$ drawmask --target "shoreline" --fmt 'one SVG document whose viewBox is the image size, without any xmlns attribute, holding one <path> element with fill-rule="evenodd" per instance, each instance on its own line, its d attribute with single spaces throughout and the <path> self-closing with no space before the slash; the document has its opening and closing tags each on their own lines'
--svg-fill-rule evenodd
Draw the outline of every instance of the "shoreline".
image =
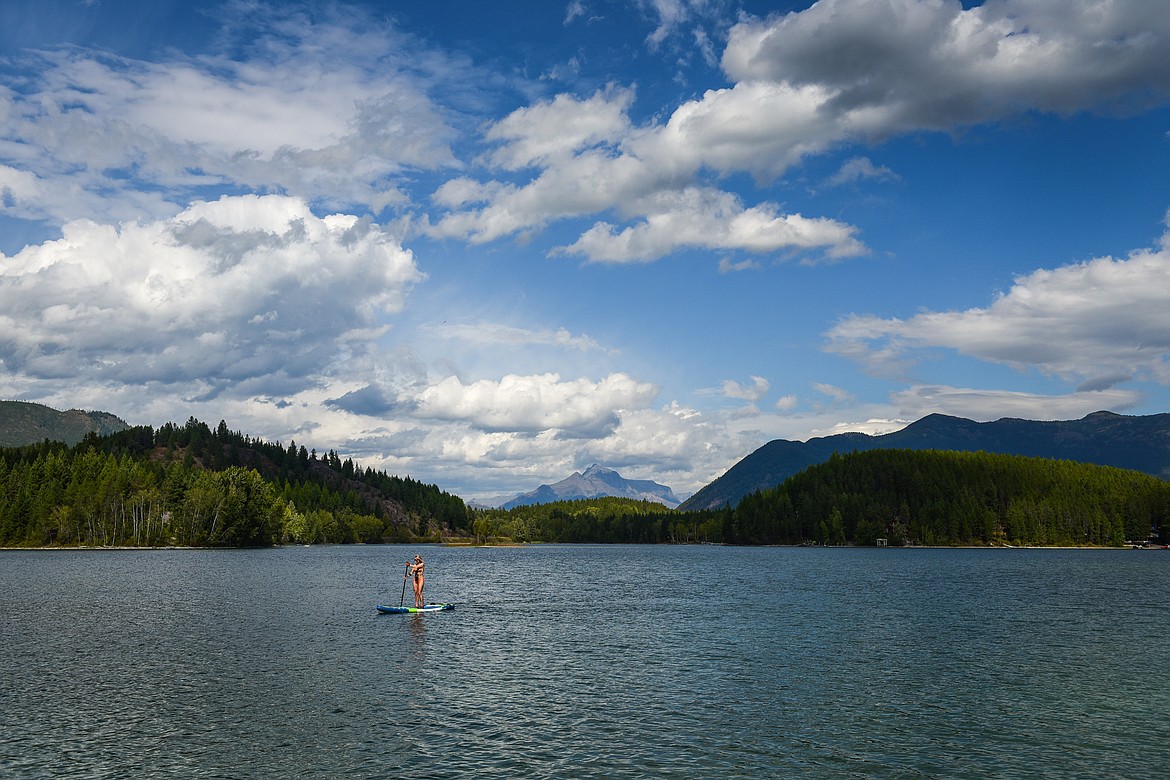
<svg viewBox="0 0 1170 780">
<path fill-rule="evenodd" d="M 1137 545 L 1128 543 L 1120 546 L 1086 545 L 1079 546 L 1055 545 L 935 545 L 877 546 L 841 545 L 833 546 L 809 545 L 732 545 L 718 544 L 705 546 L 742 547 L 767 547 L 801 549 L 838 550 L 1003 550 L 1072 550 L 1095 551 L 1144 550 L 1170 550 L 1170 545 Z M 317 544 L 311 545 L 290 544 L 265 547 L 158 546 L 66 546 L 62 545 L 26 547 L 0 546 L 0 552 L 27 551 L 45 552 L 64 551 L 164 551 L 168 550 L 211 551 L 285 549 L 300 547 L 342 547 L 351 545 L 333 544 Z M 561 543 L 535 542 L 478 543 L 446 542 L 418 542 L 455 549 L 526 548 L 559 544 L 565 546 L 583 545 L 596 546 L 701 546 L 646 543 L 565 542 Z M 413 543 L 375 544 L 355 543 L 351 546 L 375 547 L 408 546 Z"/>
</svg>

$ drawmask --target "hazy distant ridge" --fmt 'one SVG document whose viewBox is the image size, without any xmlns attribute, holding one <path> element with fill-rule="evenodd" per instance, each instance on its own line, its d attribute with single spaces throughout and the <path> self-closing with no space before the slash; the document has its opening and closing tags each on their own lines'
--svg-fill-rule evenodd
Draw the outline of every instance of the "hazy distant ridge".
<svg viewBox="0 0 1170 780">
<path fill-rule="evenodd" d="M 0 401 L 0 447 L 15 447 L 38 443 L 47 439 L 73 445 L 79 442 L 89 433 L 104 435 L 128 429 L 129 425 L 115 415 L 99 411 L 85 411 L 74 409 L 62 412 L 40 404 L 21 401 Z"/>
<path fill-rule="evenodd" d="M 583 473 L 575 472 L 570 476 L 552 485 L 544 484 L 534 490 L 519 495 L 503 504 L 503 509 L 510 509 L 517 506 L 610 496 L 653 501 L 671 508 L 679 507 L 680 501 L 669 487 L 649 480 L 626 480 L 618 472 L 594 464 Z"/>
<path fill-rule="evenodd" d="M 1008 418 L 985 423 L 933 413 L 897 432 L 875 436 L 858 433 L 849 433 L 797 442 L 780 439 L 771 441 L 739 461 L 722 476 L 697 492 L 680 506 L 685 510 L 715 509 L 726 505 L 735 506 L 744 496 L 764 488 L 770 488 L 810 466 L 827 460 L 832 454 L 885 448 L 891 449 L 975 451 L 1061 459 L 1141 471 L 1163 479 L 1170 479 L 1170 414 L 1143 416 L 1124 416 L 1109 412 L 1096 412 L 1075 421 L 1036 421 Z"/>
</svg>

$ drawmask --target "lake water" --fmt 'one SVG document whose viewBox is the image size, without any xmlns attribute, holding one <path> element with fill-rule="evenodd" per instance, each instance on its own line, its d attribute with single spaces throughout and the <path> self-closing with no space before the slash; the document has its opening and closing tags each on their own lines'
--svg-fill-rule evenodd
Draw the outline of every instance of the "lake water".
<svg viewBox="0 0 1170 780">
<path fill-rule="evenodd" d="M 1165 680 L 1170 637 L 1170 552 L 1149 551 L 809 549 L 648 546 L 545 546 L 477 549 L 389 546 L 346 546 L 243 551 L 17 551 L 0 553 L 0 775 L 6 778 L 277 777 L 331 778 L 602 777 L 834 778 L 1165 777 L 1170 773 L 1170 688 Z M 378 615 L 375 603 L 399 604 L 405 560 L 417 551 L 427 559 L 427 598 L 458 603 L 456 611 L 421 615 Z"/>
</svg>

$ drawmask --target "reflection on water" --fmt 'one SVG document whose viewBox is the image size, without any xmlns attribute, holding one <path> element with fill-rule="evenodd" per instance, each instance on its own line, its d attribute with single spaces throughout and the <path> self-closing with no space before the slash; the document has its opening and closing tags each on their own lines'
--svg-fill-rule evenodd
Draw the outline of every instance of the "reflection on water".
<svg viewBox="0 0 1170 780">
<path fill-rule="evenodd" d="M 407 636 L 409 637 L 408 648 L 409 648 L 408 657 L 411 663 L 416 663 L 420 664 L 426 660 L 426 621 L 431 615 L 415 613 L 404 616 L 393 616 L 397 617 L 405 617 L 408 623 L 409 629 Z"/>
<path fill-rule="evenodd" d="M 455 612 L 380 616 L 373 608 L 400 590 L 402 547 L 293 548 L 263 551 L 0 552 L 0 775 L 7 777 L 516 777 L 967 777 L 1040 776 L 1147 777 L 1170 760 L 1170 691 L 1145 679 L 1170 646 L 1170 610 L 1164 601 L 1170 554 L 1143 551 L 815 550 L 811 549 L 554 545 L 514 549 L 432 549 L 426 554 L 431 598 L 459 603 Z"/>
</svg>

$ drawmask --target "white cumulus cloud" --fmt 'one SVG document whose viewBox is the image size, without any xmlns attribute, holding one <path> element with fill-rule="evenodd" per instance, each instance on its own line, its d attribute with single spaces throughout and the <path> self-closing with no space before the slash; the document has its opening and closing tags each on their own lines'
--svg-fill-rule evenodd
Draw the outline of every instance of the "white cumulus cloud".
<svg viewBox="0 0 1170 780">
<path fill-rule="evenodd" d="M 615 373 L 595 382 L 587 379 L 563 380 L 556 374 L 522 376 L 509 374 L 498 381 L 481 380 L 465 384 L 456 377 L 448 377 L 426 388 L 417 397 L 417 415 L 423 418 L 464 421 L 480 429 L 490 431 L 536 432 L 555 430 L 570 436 L 598 437 L 608 434 L 619 424 L 621 411 L 643 408 L 658 394 L 658 387 L 650 383 L 640 382 L 625 374 Z"/>
<path fill-rule="evenodd" d="M 722 62 L 725 72 L 739 83 L 770 83 L 820 91 L 819 108 L 845 134 L 857 134 L 873 138 L 910 130 L 938 129 L 995 120 L 1028 110 L 1059 112 L 1145 106 L 1170 96 L 1170 19 L 1161 0 L 1131 0 L 1127 2 L 1068 2 L 1064 0 L 1001 0 L 966 9 L 956 0 L 822 0 L 804 11 L 741 22 L 732 29 Z"/>
<path fill-rule="evenodd" d="M 703 167 L 733 171 L 745 161 L 719 162 L 720 131 L 718 116 L 708 116 L 709 122 L 679 117 L 689 110 L 685 106 L 664 126 L 634 127 L 626 114 L 633 93 L 613 88 L 583 101 L 563 95 L 528 108 L 518 109 L 488 130 L 487 139 L 500 145 L 489 157 L 503 170 L 535 165 L 535 176 L 526 182 L 476 181 L 466 177 L 442 185 L 433 196 L 434 203 L 449 210 L 423 227 L 433 235 L 458 238 L 480 243 L 518 234 L 564 219 L 615 212 L 630 224 L 597 223 L 570 245 L 555 249 L 553 253 L 576 254 L 597 262 L 652 261 L 679 249 L 695 248 L 760 252 L 820 252 L 833 259 L 867 252 L 852 226 L 833 219 L 786 213 L 773 202 L 745 205 L 739 196 L 703 183 Z M 761 146 L 747 155 L 773 158 L 781 141 L 760 137 Z M 730 119 L 732 136 L 754 135 L 756 131 Z M 729 118 L 739 109 L 733 105 L 724 110 Z"/>
<path fill-rule="evenodd" d="M 799 214 L 781 214 L 773 204 L 767 203 L 745 209 L 736 195 L 722 191 L 688 188 L 681 191 L 659 193 L 642 201 L 645 219 L 621 230 L 608 223 L 598 223 L 581 235 L 575 243 L 556 252 L 582 255 L 595 262 L 650 261 L 675 250 L 694 248 L 770 252 L 823 249 L 831 259 L 862 254 L 866 251 L 852 226 L 828 218 L 807 218 Z"/>
<path fill-rule="evenodd" d="M 531 165 L 536 170 L 529 180 L 484 183 L 477 203 L 442 198 L 453 209 L 428 226 L 434 234 L 483 242 L 542 228 L 555 220 L 612 214 L 557 251 L 605 262 L 650 261 L 684 248 L 821 254 L 834 259 L 866 252 L 853 227 L 828 218 L 789 213 L 769 202 L 752 204 L 719 189 L 719 179 L 746 172 L 766 184 L 807 158 L 856 142 L 878 142 L 905 132 L 946 131 L 1032 112 L 1123 111 L 1141 109 L 1170 98 L 1170 17 L 1161 1 L 1069 3 L 1063 0 L 1004 0 L 964 10 L 958 0 L 821 0 L 807 9 L 762 19 L 746 17 L 731 27 L 721 64 L 732 86 L 708 91 L 676 107 L 666 119 L 636 126 L 627 118 L 632 92 L 614 87 L 584 100 L 565 95 L 518 110 L 489 128 L 484 139 L 497 147 L 486 157 L 504 172 Z M 652 4 L 660 25 L 654 36 L 666 36 L 697 8 L 675 1 Z M 895 174 L 857 157 L 840 170 L 831 184 Z"/>
<path fill-rule="evenodd" d="M 273 384 L 272 391 L 303 387 L 337 358 L 340 346 L 359 334 L 363 339 L 384 327 L 380 318 L 400 310 L 411 287 L 423 278 L 410 252 L 375 225 L 349 215 L 315 216 L 303 200 L 280 196 L 226 196 L 212 203 L 197 203 L 168 220 L 112 226 L 81 219 L 65 225 L 62 238 L 30 247 L 11 257 L 0 256 L 0 357 L 8 370 L 38 378 L 73 377 L 78 383 L 201 384 L 222 388 L 238 383 Z"/>
<path fill-rule="evenodd" d="M 1127 259 L 1101 258 L 1048 270 L 1042 269 L 1017 278 L 1011 288 L 987 306 L 958 311 L 924 312 L 906 319 L 854 315 L 844 319 L 828 332 L 828 350 L 853 358 L 878 373 L 913 362 L 914 353 L 931 348 L 949 349 L 978 359 L 1090 383 L 1090 387 L 1101 388 L 1101 377 L 1110 377 L 1108 384 L 1135 377 L 1170 384 L 1170 231 L 1157 248 L 1135 251 Z"/>
<path fill-rule="evenodd" d="M 252 12 L 270 17 L 230 22 L 256 33 L 246 57 L 210 53 L 197 57 L 172 56 L 151 63 L 78 47 L 22 52 L 13 63 L 27 74 L 21 90 L 0 93 L 0 165 L 39 177 L 36 202 L 19 215 L 61 223 L 84 216 L 100 222 L 173 215 L 199 187 L 232 187 L 289 193 L 335 209 L 359 204 L 372 214 L 406 199 L 397 184 L 404 169 L 433 169 L 456 164 L 449 144 L 455 138 L 442 110 L 427 96 L 428 79 L 440 77 L 446 67 L 436 55 L 426 60 L 439 74 L 423 73 L 392 28 L 382 28 L 379 35 L 363 35 L 355 29 L 363 22 L 335 16 L 316 25 L 257 6 Z M 18 188 L 0 181 L 17 195 Z"/>
<path fill-rule="evenodd" d="M 745 400 L 755 403 L 762 399 L 770 389 L 770 384 L 765 378 L 758 376 L 751 376 L 751 385 L 745 386 L 734 380 L 724 380 L 723 385 L 723 393 L 726 397 Z"/>
</svg>

